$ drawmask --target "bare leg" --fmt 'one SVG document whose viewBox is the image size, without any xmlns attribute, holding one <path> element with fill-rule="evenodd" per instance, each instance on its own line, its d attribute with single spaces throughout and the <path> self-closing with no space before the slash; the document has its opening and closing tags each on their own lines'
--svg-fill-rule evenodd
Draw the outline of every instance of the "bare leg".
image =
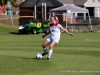
<svg viewBox="0 0 100 75">
<path fill-rule="evenodd" d="M 49 45 L 49 41 L 47 40 L 46 39 L 42 45 L 44 52 L 42 55 L 43 56 L 46 54 L 48 54 L 46 46 Z"/>
<path fill-rule="evenodd" d="M 44 48 L 48 45 L 49 45 L 50 42 L 47 40 L 46 39 L 42 45 L 43 49 Z"/>
<path fill-rule="evenodd" d="M 47 59 L 50 59 L 51 56 L 53 51 L 53 47 L 57 44 L 55 43 L 57 42 L 53 41 L 50 43 L 48 55 Z"/>
</svg>

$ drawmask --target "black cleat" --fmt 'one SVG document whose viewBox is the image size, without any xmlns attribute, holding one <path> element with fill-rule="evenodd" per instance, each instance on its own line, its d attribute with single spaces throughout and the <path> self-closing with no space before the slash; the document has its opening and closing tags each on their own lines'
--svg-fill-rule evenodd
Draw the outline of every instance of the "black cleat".
<svg viewBox="0 0 100 75">
<path fill-rule="evenodd" d="M 51 59 L 47 57 L 47 60 L 49 60 Z"/>
<path fill-rule="evenodd" d="M 49 52 L 45 53 L 42 53 L 42 56 L 49 54 L 47 53 Z"/>
</svg>

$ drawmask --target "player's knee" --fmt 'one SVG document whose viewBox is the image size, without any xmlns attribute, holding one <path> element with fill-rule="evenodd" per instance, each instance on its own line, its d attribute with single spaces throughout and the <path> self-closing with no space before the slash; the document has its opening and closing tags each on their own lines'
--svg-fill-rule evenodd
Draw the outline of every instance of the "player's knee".
<svg viewBox="0 0 100 75">
<path fill-rule="evenodd" d="M 47 46 L 44 44 L 42 44 L 42 47 L 45 48 Z"/>
<path fill-rule="evenodd" d="M 53 45 L 50 45 L 50 49 L 53 49 Z"/>
<path fill-rule="evenodd" d="M 42 44 L 43 49 L 44 48 L 44 44 Z"/>
</svg>

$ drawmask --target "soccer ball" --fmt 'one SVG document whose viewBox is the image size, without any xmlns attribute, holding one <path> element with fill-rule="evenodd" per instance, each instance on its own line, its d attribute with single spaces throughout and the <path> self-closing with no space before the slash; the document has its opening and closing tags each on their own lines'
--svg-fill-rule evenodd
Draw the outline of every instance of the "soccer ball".
<svg viewBox="0 0 100 75">
<path fill-rule="evenodd" d="M 37 53 L 36 55 L 36 59 L 42 59 L 42 54 L 41 53 Z"/>
</svg>

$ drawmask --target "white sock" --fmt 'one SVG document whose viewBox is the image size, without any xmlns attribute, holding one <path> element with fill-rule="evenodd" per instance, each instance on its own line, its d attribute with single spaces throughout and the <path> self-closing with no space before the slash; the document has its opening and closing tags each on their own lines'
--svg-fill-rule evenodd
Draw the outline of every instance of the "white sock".
<svg viewBox="0 0 100 75">
<path fill-rule="evenodd" d="M 45 54 L 47 52 L 47 48 L 45 48 L 47 47 L 43 48 Z"/>
<path fill-rule="evenodd" d="M 53 50 L 49 50 L 48 53 L 48 58 L 50 58 L 52 54 Z"/>
</svg>

